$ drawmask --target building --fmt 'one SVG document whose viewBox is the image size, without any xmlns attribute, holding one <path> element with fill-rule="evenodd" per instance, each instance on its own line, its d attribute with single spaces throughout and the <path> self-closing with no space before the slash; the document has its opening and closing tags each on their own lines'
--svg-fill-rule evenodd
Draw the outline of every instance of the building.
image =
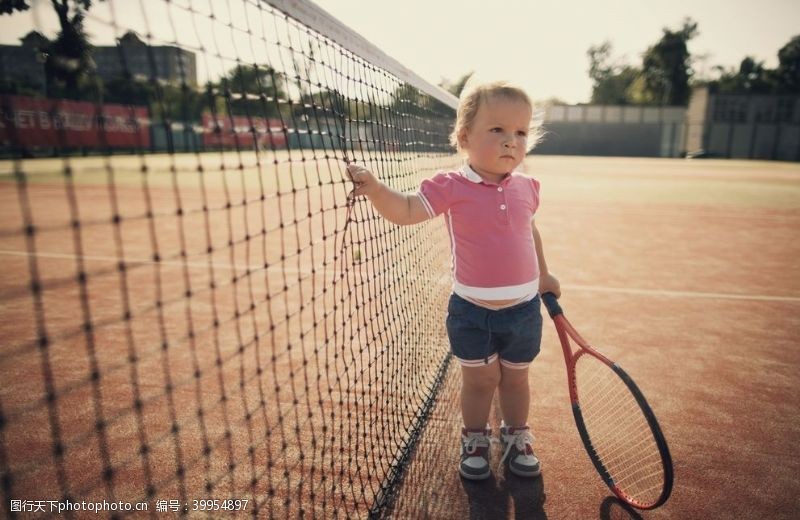
<svg viewBox="0 0 800 520">
<path fill-rule="evenodd" d="M 543 140 L 533 151 L 537 154 L 665 157 L 702 156 L 726 158 L 800 161 L 800 95 L 754 95 L 714 94 L 706 87 L 695 87 L 688 106 L 641 106 L 557 105 L 548 107 L 545 112 L 543 125 L 546 133 Z"/>
<path fill-rule="evenodd" d="M 92 57 L 95 63 L 97 75 L 105 81 L 126 76 L 125 71 L 133 78 L 143 80 L 154 79 L 159 82 L 177 85 L 184 83 L 192 87 L 197 87 L 197 70 L 195 53 L 173 46 L 160 46 L 148 45 L 132 32 L 128 32 L 121 38 L 117 46 L 97 46 L 93 48 Z M 0 45 L 0 81 L 17 83 L 45 91 L 45 58 L 40 49 L 46 45 L 47 39 L 37 32 L 32 32 L 23 38 L 20 46 Z"/>
<path fill-rule="evenodd" d="M 688 154 L 702 154 L 727 158 L 764 159 L 800 161 L 800 95 L 759 95 L 713 94 L 706 86 L 694 89 L 686 114 L 687 137 L 685 149 Z"/>
<path fill-rule="evenodd" d="M 48 40 L 38 32 L 33 31 L 21 39 L 21 45 L 0 45 L 0 81 L 18 83 L 22 85 L 45 91 L 45 77 L 44 66 L 45 58 L 40 50 Z"/>
<path fill-rule="evenodd" d="M 543 140 L 533 151 L 537 154 L 623 156 L 659 157 L 678 157 L 682 155 L 685 129 L 684 120 L 686 111 L 685 107 L 660 106 L 564 105 L 546 107 L 543 124 L 545 132 Z"/>
<path fill-rule="evenodd" d="M 148 45 L 133 32 L 129 32 L 119 39 L 118 46 L 98 46 L 94 48 L 93 56 L 98 76 L 106 80 L 125 76 L 126 70 L 132 78 L 145 80 L 154 79 L 161 82 L 172 84 L 180 84 L 185 83 L 192 87 L 197 87 L 197 74 L 196 57 L 194 53 L 175 46 L 162 46 Z"/>
</svg>

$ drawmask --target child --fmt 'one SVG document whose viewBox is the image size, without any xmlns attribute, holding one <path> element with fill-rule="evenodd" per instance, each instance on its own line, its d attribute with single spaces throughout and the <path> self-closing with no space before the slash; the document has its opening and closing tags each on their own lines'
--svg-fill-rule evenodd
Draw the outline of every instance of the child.
<svg viewBox="0 0 800 520">
<path fill-rule="evenodd" d="M 417 224 L 443 213 L 451 241 L 454 289 L 449 301 L 446 324 L 453 354 L 461 365 L 463 380 L 461 403 L 463 423 L 459 472 L 465 479 L 480 480 L 490 477 L 489 454 L 491 431 L 487 423 L 494 392 L 498 389 L 503 422 L 500 429 L 504 452 L 501 462 L 506 461 L 511 471 L 517 475 L 535 477 L 540 474 L 540 464 L 533 450 L 533 437 L 527 424 L 529 405 L 528 366 L 539 352 L 542 322 L 539 293 L 550 292 L 560 295 L 559 281 L 548 271 L 539 234 L 533 219 L 539 203 L 539 182 L 514 171 L 528 152 L 528 140 L 536 141 L 531 132 L 532 104 L 525 91 L 500 82 L 479 86 L 460 99 L 455 127 L 450 139 L 458 150 L 466 152 L 469 161 L 459 171 L 441 172 L 422 182 L 416 195 L 399 193 L 384 184 L 365 168 L 352 164 L 346 169 L 356 186 L 354 195 L 365 195 L 384 218 L 398 225 Z"/>
</svg>

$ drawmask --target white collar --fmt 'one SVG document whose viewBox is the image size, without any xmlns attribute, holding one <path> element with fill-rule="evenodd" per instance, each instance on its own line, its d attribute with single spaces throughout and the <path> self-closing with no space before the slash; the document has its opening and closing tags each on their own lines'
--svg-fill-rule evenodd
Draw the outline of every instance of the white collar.
<svg viewBox="0 0 800 520">
<path fill-rule="evenodd" d="M 460 171 L 460 173 L 463 177 L 472 182 L 477 184 L 480 183 L 485 182 L 483 178 L 478 174 L 474 171 L 468 163 L 465 163 Z"/>
<path fill-rule="evenodd" d="M 476 183 L 480 183 L 484 180 L 471 168 L 469 164 L 464 164 L 461 170 L 461 175 L 471 182 Z"/>
</svg>

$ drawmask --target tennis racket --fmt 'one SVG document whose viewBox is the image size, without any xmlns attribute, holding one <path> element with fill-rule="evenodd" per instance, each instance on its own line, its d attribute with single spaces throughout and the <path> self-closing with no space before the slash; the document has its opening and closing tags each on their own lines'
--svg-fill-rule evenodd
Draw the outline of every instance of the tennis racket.
<svg viewBox="0 0 800 520">
<path fill-rule="evenodd" d="M 673 483 L 673 468 L 668 446 L 654 414 L 642 393 L 628 374 L 619 366 L 587 343 L 567 320 L 554 294 L 545 292 L 542 299 L 556 327 L 566 362 L 570 397 L 575 421 L 581 438 L 589 456 L 602 479 L 619 499 L 636 508 L 653 509 L 663 504 L 669 497 Z M 578 348 L 574 353 L 569 340 L 574 340 Z"/>
</svg>

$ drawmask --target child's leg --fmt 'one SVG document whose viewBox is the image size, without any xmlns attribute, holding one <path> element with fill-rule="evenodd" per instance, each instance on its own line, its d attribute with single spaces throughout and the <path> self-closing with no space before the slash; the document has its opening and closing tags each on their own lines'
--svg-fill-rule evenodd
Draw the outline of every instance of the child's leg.
<svg viewBox="0 0 800 520">
<path fill-rule="evenodd" d="M 485 429 L 488 420 L 493 396 L 501 377 L 500 364 L 496 357 L 493 362 L 482 366 L 470 367 L 462 366 L 462 375 L 461 404 L 464 426 L 468 429 Z"/>
<path fill-rule="evenodd" d="M 510 368 L 499 363 L 501 372 L 501 379 L 499 385 L 499 398 L 503 419 L 507 425 L 519 427 L 526 425 L 528 417 L 530 400 L 530 395 L 528 379 L 528 367 L 520 368 Z"/>
<path fill-rule="evenodd" d="M 507 461 L 509 469 L 517 475 L 528 477 L 537 477 L 541 471 L 539 460 L 533 452 L 533 443 L 534 439 L 527 424 L 530 399 L 528 379 L 528 367 L 520 368 L 511 368 L 501 364 L 501 381 L 499 387 L 500 404 L 505 424 L 500 429 L 504 452 L 502 460 Z"/>
</svg>

